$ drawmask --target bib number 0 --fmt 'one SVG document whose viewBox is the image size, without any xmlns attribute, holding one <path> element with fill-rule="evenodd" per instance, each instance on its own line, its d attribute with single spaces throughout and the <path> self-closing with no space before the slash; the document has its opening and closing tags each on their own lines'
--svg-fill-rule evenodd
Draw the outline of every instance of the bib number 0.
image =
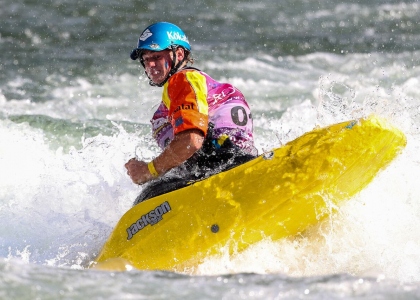
<svg viewBox="0 0 420 300">
<path fill-rule="evenodd" d="M 248 118 L 247 113 L 244 107 L 240 106 L 236 106 L 231 109 L 231 116 L 232 120 L 236 125 L 241 126 L 245 126 L 248 122 Z"/>
</svg>

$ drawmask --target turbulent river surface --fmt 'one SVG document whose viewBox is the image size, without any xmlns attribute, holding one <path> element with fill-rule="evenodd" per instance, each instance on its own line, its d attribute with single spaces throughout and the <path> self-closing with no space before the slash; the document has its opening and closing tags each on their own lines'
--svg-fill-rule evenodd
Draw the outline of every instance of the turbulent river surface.
<svg viewBox="0 0 420 300">
<path fill-rule="evenodd" d="M 420 113 L 420 1 L 364 0 L 357 1 L 305 0 L 218 1 L 208 0 L 139 1 L 74 0 L 20 1 L 0 0 L 0 299 L 420 299 L 420 185 L 419 135 Z M 316 127 L 374 114 L 386 118 L 406 134 L 408 143 L 401 155 L 364 190 L 340 207 L 337 214 L 301 236 L 274 242 L 265 240 L 236 255 L 210 258 L 192 273 L 178 273 L 151 271 L 103 272 L 88 268 L 121 216 L 129 209 L 141 188 L 132 184 L 124 169 L 124 162 L 135 155 L 148 161 L 160 152 L 151 138 L 149 121 L 160 100 L 161 89 L 150 86 L 139 63 L 130 60 L 129 55 L 143 29 L 158 20 L 178 24 L 190 38 L 196 66 L 217 79 L 233 83 L 245 94 L 253 111 L 256 144 L 260 153 L 281 145 Z"/>
</svg>

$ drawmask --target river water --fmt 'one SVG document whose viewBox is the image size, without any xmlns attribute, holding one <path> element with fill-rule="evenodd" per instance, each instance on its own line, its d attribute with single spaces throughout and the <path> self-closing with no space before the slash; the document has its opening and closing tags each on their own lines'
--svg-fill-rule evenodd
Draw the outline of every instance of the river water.
<svg viewBox="0 0 420 300">
<path fill-rule="evenodd" d="M 420 1 L 368 0 L 353 1 L 307 0 L 216 1 L 210 0 L 135 1 L 75 0 L 17 1 L 0 0 L 0 299 L 420 299 L 420 161 L 419 157 L 420 91 Z M 266 240 L 235 256 L 211 257 L 192 273 L 127 271 L 121 273 L 97 271 L 87 268 L 124 212 L 128 210 L 141 188 L 132 184 L 123 167 L 126 160 L 134 155 L 147 160 L 160 153 L 150 137 L 149 120 L 160 99 L 161 89 L 150 87 L 139 64 L 130 60 L 129 54 L 143 28 L 157 21 L 169 21 L 181 26 L 190 38 L 197 67 L 218 79 L 231 82 L 245 94 L 253 110 L 256 144 L 260 153 L 281 145 L 314 128 L 374 113 L 386 118 L 406 133 L 408 145 L 401 155 L 364 190 L 340 207 L 338 213 L 301 236 L 274 242 Z"/>
</svg>

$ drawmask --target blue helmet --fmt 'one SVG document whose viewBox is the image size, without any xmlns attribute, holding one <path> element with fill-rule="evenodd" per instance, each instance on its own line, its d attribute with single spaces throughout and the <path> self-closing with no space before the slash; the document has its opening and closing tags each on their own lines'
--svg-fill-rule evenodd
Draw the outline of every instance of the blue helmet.
<svg viewBox="0 0 420 300">
<path fill-rule="evenodd" d="M 165 22 L 158 22 L 147 27 L 142 33 L 139 38 L 137 46 L 131 53 L 130 57 L 134 60 L 140 57 L 141 51 L 145 50 L 156 51 L 161 51 L 166 49 L 170 49 L 174 47 L 179 46 L 183 47 L 186 51 L 191 51 L 191 47 L 189 43 L 188 39 L 184 32 L 177 26 L 171 23 Z"/>
</svg>

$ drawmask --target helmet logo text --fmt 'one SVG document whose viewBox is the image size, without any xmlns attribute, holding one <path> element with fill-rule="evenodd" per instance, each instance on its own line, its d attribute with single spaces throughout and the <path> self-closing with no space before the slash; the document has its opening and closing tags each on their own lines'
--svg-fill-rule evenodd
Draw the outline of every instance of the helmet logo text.
<svg viewBox="0 0 420 300">
<path fill-rule="evenodd" d="M 182 35 L 178 32 L 173 32 L 167 31 L 167 33 L 168 39 L 173 40 L 180 40 L 184 42 L 189 43 L 188 39 L 186 35 Z"/>
</svg>

